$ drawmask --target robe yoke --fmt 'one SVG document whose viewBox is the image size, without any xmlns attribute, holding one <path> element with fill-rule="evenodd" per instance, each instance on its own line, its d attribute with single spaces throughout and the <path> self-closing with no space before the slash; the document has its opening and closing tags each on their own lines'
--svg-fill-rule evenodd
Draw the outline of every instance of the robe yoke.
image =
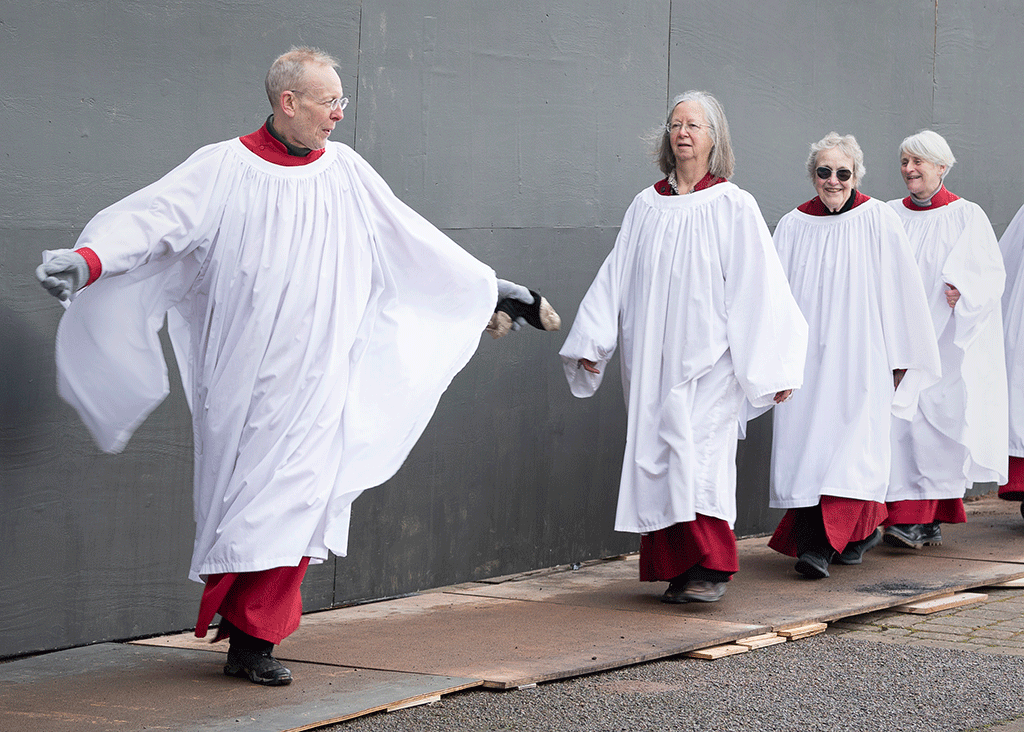
<svg viewBox="0 0 1024 732">
<path fill-rule="evenodd" d="M 886 501 L 961 498 L 969 482 L 1007 482 L 1007 393 L 1001 303 L 1005 277 L 1003 261 L 991 224 L 981 207 L 962 198 L 935 209 L 912 210 L 899 199 L 887 202 L 902 220 L 921 275 L 939 347 L 942 375 L 940 381 L 922 391 L 906 437 L 913 440 L 919 432 L 923 440 L 931 432 L 923 420 L 967 450 L 964 465 L 948 466 L 962 471 L 964 478 L 959 488 L 945 481 L 945 489 L 890 484 Z M 961 292 L 955 308 L 949 308 L 945 294 L 949 282 Z M 893 460 L 906 459 L 894 444 Z M 928 476 L 926 464 L 917 466 Z M 950 473 L 946 470 L 939 470 L 938 476 Z"/>
<path fill-rule="evenodd" d="M 732 528 L 736 515 L 735 455 L 741 410 L 747 399 L 756 406 L 771 405 L 776 392 L 801 386 L 807 328 L 787 285 L 766 225 L 752 196 L 728 181 L 684 196 L 661 196 L 652 186 L 638 194 L 626 212 L 617 240 L 580 305 L 576 319 L 560 353 L 572 393 L 579 398 L 594 395 L 617 345 L 621 347 L 621 374 L 628 415 L 627 435 L 615 524 L 617 531 L 645 533 L 695 519 L 696 513 L 726 520 Z M 595 361 L 603 374 L 597 376 L 577 367 L 580 357 Z"/>
<path fill-rule="evenodd" d="M 61 320 L 57 341 L 58 387 L 106 452 L 120 452 L 134 430 L 168 393 L 167 371 L 157 333 L 165 318 L 193 418 L 195 541 L 190 577 L 297 565 L 304 555 L 318 561 L 346 553 L 351 504 L 361 491 L 384 482 L 397 471 L 426 426 L 444 390 L 474 352 L 496 302 L 495 274 L 395 197 L 381 177 L 350 147 L 330 141 L 320 159 L 300 167 L 277 166 L 258 157 L 236 139 L 203 147 L 165 177 L 95 215 L 75 245 L 92 247 L 102 262 L 102 277 L 78 293 Z"/>
<path fill-rule="evenodd" d="M 874 198 L 846 212 L 835 216 L 812 216 L 795 209 L 781 218 L 773 237 L 794 296 L 807 320 L 810 332 L 803 387 L 784 408 L 775 409 L 772 455 L 771 507 L 790 509 L 817 505 L 822 494 L 884 503 L 890 471 L 890 427 L 892 414 L 908 420 L 916 410 L 919 390 L 938 381 L 941 361 L 921 278 L 900 219 L 892 209 Z M 893 388 L 894 369 L 908 369 L 898 389 Z"/>
</svg>

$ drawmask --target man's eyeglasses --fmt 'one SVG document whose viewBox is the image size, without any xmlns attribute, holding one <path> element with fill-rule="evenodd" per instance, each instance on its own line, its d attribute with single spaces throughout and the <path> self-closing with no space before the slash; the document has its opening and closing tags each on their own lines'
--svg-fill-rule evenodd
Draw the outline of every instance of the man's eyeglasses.
<svg viewBox="0 0 1024 732">
<path fill-rule="evenodd" d="M 828 180 L 833 174 L 833 169 L 825 166 L 816 167 L 816 174 L 819 179 L 824 180 Z M 852 175 L 852 171 L 844 168 L 839 169 L 834 171 L 836 177 L 840 182 L 845 182 L 851 179 Z"/>
<path fill-rule="evenodd" d="M 346 97 L 335 98 L 319 102 L 315 102 L 328 108 L 332 111 L 343 111 L 347 106 L 350 100 Z M 307 94 L 298 90 L 290 90 L 293 94 L 310 96 Z"/>
</svg>

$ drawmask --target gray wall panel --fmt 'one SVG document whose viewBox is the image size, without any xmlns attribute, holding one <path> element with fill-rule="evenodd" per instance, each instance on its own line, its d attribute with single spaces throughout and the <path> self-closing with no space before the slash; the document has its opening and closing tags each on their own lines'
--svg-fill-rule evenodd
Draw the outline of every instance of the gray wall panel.
<svg viewBox="0 0 1024 732">
<path fill-rule="evenodd" d="M 82 227 L 95 212 L 163 175 L 201 146 L 258 129 L 270 110 L 261 84 L 271 61 L 292 44 L 322 45 L 340 58 L 345 89 L 354 90 L 359 44 L 359 2 L 301 2 L 273 3 L 262 0 L 219 0 L 198 4 L 183 2 L 93 2 L 82 0 L 19 3 L 0 1 L 0 102 L 8 118 L 1 132 L 4 174 L 0 179 L 0 227 Z M 334 138 L 349 143 L 355 138 L 351 126 L 342 126 Z"/>
<path fill-rule="evenodd" d="M 754 194 L 771 228 L 787 212 L 816 195 L 804 168 L 810 145 L 832 131 L 855 135 L 864 151 L 867 174 L 862 189 L 867 195 L 885 200 L 906 194 L 891 149 L 909 132 L 931 123 L 934 0 L 893 3 L 883 0 L 850 3 L 816 0 L 790 4 L 781 16 L 778 5 L 726 0 L 707 13 L 699 2 L 673 3 L 670 80 L 671 95 L 693 88 L 706 89 L 721 100 L 731 127 L 737 162 L 734 182 Z"/>
<path fill-rule="evenodd" d="M 365 3 L 360 71 L 360 106 L 357 146 L 406 201 L 438 225 L 446 228 L 617 225 L 622 217 L 616 203 L 628 200 L 652 179 L 638 139 L 663 110 L 667 63 L 668 3 L 637 0 L 615 3 L 558 0 L 544 3 L 502 3 L 471 0 L 416 3 L 414 12 L 401 0 L 374 0 Z"/>
<path fill-rule="evenodd" d="M 988 2 L 972 0 L 968 2 L 943 2 L 939 3 L 935 63 L 935 129 L 946 136 L 958 161 L 948 177 L 950 189 L 982 206 L 1000 235 L 1023 202 L 1022 173 L 1024 169 L 1024 147 L 1020 143 L 1020 120 L 1024 110 L 1024 46 L 1021 42 L 1021 31 L 1024 26 L 1024 4 L 1017 2 Z"/>
</svg>

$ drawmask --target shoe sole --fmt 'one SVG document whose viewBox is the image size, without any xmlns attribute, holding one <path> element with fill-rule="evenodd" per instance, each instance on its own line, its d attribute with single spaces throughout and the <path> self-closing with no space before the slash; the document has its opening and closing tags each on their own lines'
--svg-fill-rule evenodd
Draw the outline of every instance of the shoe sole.
<svg viewBox="0 0 1024 732">
<path fill-rule="evenodd" d="M 882 538 L 882 541 L 887 545 L 899 548 L 907 548 L 919 550 L 925 545 L 925 542 L 917 543 L 908 541 L 895 534 L 889 533 L 885 533 Z"/>
<path fill-rule="evenodd" d="M 224 668 L 224 674 L 229 676 L 248 679 L 255 684 L 269 686 L 280 686 L 289 685 L 292 681 L 292 677 L 290 676 L 264 680 L 249 673 L 244 667 L 228 664 Z"/>
<path fill-rule="evenodd" d="M 795 568 L 797 572 L 806 577 L 812 579 L 822 579 L 827 578 L 830 576 L 827 570 L 824 570 L 808 562 L 801 560 L 799 560 L 796 564 Z"/>
<path fill-rule="evenodd" d="M 719 601 L 724 595 L 724 591 L 723 593 L 716 596 L 709 596 L 687 595 L 686 598 L 688 601 L 708 603 L 715 602 Z"/>
<path fill-rule="evenodd" d="M 689 602 L 689 599 L 682 597 L 667 597 L 663 595 L 661 599 L 661 602 L 669 604 L 685 604 Z"/>
</svg>

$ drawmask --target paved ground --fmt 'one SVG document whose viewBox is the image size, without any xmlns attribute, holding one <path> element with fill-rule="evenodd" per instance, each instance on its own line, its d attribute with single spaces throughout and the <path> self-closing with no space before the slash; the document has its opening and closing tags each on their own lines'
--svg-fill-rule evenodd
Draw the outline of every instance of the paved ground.
<svg viewBox="0 0 1024 732">
<path fill-rule="evenodd" d="M 1024 732 L 1024 589 L 985 588 L 988 599 L 982 603 L 924 616 L 885 611 L 850 617 L 832 624 L 825 634 L 712 661 L 676 658 L 519 690 L 498 692 L 474 690 L 448 696 L 432 705 L 368 716 L 328 728 L 334 732 L 548 730 L 554 732 L 592 730 L 695 730 L 771 732 L 777 730 L 932 732 L 988 730 L 995 732 Z"/>
</svg>

